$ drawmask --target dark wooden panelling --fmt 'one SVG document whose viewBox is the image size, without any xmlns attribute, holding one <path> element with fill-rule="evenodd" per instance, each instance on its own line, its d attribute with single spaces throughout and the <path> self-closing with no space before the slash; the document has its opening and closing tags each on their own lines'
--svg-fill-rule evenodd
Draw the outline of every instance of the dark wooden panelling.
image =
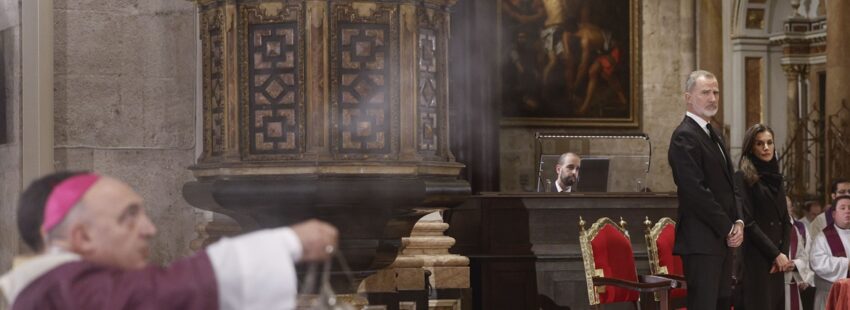
<svg viewBox="0 0 850 310">
<path fill-rule="evenodd" d="M 434 30 L 427 28 L 419 28 L 418 49 L 419 64 L 417 69 L 419 78 L 418 82 L 417 115 L 418 115 L 417 138 L 418 143 L 417 147 L 419 152 L 425 155 L 433 155 L 436 153 L 439 140 L 439 131 L 442 124 L 438 124 L 439 116 L 438 118 L 439 107 L 444 106 L 443 98 L 440 94 L 445 91 L 438 79 L 438 65 L 437 34 Z"/>
<path fill-rule="evenodd" d="M 370 25 L 342 24 L 339 29 L 339 41 L 342 57 L 340 57 L 339 70 L 340 91 L 334 94 L 339 99 L 339 149 L 341 153 L 387 153 L 389 149 L 389 108 L 388 91 L 389 73 L 387 59 L 389 49 L 385 42 L 389 34 L 387 25 Z"/>
<path fill-rule="evenodd" d="M 304 5 L 297 3 L 288 3 L 271 15 L 258 4 L 244 3 L 239 8 L 238 47 L 240 51 L 239 56 L 239 91 L 240 152 L 243 160 L 286 160 L 302 158 L 306 146 L 305 97 L 306 92 L 305 63 L 305 45 Z"/>
<path fill-rule="evenodd" d="M 511 260 L 499 262 L 492 262 L 485 265 L 486 283 L 496 283 L 500 284 L 487 287 L 490 289 L 483 291 L 482 309 L 537 309 L 536 296 L 536 286 L 533 281 L 527 281 L 534 277 L 534 268 L 532 259 L 524 260 Z"/>
<path fill-rule="evenodd" d="M 345 159 L 390 159 L 398 147 L 398 90 L 397 86 L 398 54 L 394 47 L 398 44 L 397 13 L 397 6 L 390 4 L 379 4 L 370 16 L 363 17 L 357 14 L 357 10 L 349 3 L 335 3 L 331 9 L 332 18 L 331 28 L 335 30 L 331 33 L 330 74 L 331 103 L 333 128 L 332 137 L 335 152 Z"/>
<path fill-rule="evenodd" d="M 475 196 L 462 206 L 446 212 L 446 221 L 451 224 L 447 234 L 458 240 L 451 252 L 470 257 L 471 261 L 474 309 L 537 309 L 543 306 L 552 309 L 567 307 L 574 310 L 588 308 L 588 298 L 579 241 L 579 215 L 585 219 L 587 229 L 599 217 L 609 217 L 618 222 L 621 216 L 626 220 L 635 256 L 636 265 L 639 274 L 648 274 L 648 268 L 643 222 L 646 216 L 654 222 L 664 216 L 676 219 L 676 195 L 667 193 L 597 194 L 498 193 Z"/>
<path fill-rule="evenodd" d="M 298 47 L 299 43 L 297 22 L 249 25 L 248 34 L 248 79 L 249 91 L 248 106 L 250 154 L 300 153 L 301 147 L 301 133 L 298 126 L 303 126 L 299 102 L 302 101 L 298 83 L 297 69 L 299 65 Z"/>
<path fill-rule="evenodd" d="M 203 59 L 203 90 L 203 107 L 204 129 L 208 134 L 204 135 L 204 156 L 221 156 L 224 151 L 225 128 L 224 124 L 225 96 L 224 65 L 224 35 L 222 29 L 224 22 L 224 12 L 223 8 L 217 8 L 202 13 L 200 19 Z"/>
</svg>

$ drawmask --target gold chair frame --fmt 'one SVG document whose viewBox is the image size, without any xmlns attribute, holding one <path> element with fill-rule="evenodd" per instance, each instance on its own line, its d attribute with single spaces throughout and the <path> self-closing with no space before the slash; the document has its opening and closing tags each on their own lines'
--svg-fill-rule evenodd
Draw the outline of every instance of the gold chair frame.
<svg viewBox="0 0 850 310">
<path fill-rule="evenodd" d="M 605 286 L 610 285 L 624 288 L 636 291 L 640 293 L 655 293 L 660 299 L 660 309 L 664 310 L 668 310 L 668 297 L 670 289 L 678 287 L 678 283 L 669 279 L 653 276 L 640 276 L 638 282 L 606 277 L 601 269 L 596 269 L 591 242 L 598 234 L 605 225 L 611 225 L 631 241 L 629 234 L 625 228 L 627 223 L 621 218 L 619 225 L 609 218 L 605 217 L 598 219 L 589 229 L 585 229 L 586 222 L 580 216 L 579 221 L 580 234 L 579 236 L 587 286 L 588 298 L 590 306 L 597 306 L 600 304 L 599 293 L 604 292 Z"/>
<path fill-rule="evenodd" d="M 660 258 L 657 241 L 664 228 L 669 225 L 677 225 L 676 221 L 668 217 L 664 217 L 660 219 L 654 225 L 647 216 L 645 218 L 644 224 L 646 228 L 645 234 L 645 238 L 647 249 L 648 261 L 651 275 L 662 277 L 679 282 L 679 288 L 686 289 L 687 287 L 687 282 L 685 278 L 679 275 L 675 275 L 669 274 L 669 271 L 666 266 L 660 266 Z M 655 300 L 659 301 L 661 297 L 657 294 L 655 294 Z"/>
<path fill-rule="evenodd" d="M 646 233 L 645 235 L 649 265 L 651 274 L 656 275 L 668 275 L 668 269 L 664 266 L 660 266 L 660 259 L 657 244 L 656 242 L 664 228 L 669 225 L 676 225 L 675 221 L 668 217 L 661 218 L 660 220 L 653 225 L 647 216 L 643 224 L 646 226 Z"/>
</svg>

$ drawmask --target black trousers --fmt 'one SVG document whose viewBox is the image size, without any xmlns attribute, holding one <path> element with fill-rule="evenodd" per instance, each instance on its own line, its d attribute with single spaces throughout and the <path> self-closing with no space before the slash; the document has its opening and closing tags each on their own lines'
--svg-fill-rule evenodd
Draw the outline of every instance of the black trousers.
<svg viewBox="0 0 850 310">
<path fill-rule="evenodd" d="M 682 256 L 684 272 L 687 282 L 687 310 L 729 310 L 731 305 L 732 265 L 732 251 L 730 250 L 724 255 L 713 255 L 691 254 Z"/>
</svg>

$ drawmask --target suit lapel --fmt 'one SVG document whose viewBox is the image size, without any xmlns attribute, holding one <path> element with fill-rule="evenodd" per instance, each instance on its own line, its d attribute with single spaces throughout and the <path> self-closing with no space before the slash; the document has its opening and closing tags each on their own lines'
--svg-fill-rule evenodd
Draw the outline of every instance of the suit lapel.
<svg viewBox="0 0 850 310">
<path fill-rule="evenodd" d="M 704 147 L 714 154 L 716 159 L 720 161 L 719 164 L 725 166 L 723 170 L 728 182 L 732 183 L 731 166 L 731 160 L 728 154 L 728 149 L 726 148 L 722 138 L 720 138 L 719 144 L 723 151 L 722 153 L 718 147 L 718 146 L 709 136 L 705 131 L 705 129 L 701 128 L 697 122 L 685 115 L 686 122 L 691 126 L 691 129 L 697 132 Z M 724 160 L 720 157 L 725 157 L 725 162 Z"/>
</svg>

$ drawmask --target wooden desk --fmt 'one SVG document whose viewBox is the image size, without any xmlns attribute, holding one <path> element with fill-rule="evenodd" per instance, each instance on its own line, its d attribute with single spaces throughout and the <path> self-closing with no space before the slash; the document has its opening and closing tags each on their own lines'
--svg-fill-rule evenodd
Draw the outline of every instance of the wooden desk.
<svg viewBox="0 0 850 310">
<path fill-rule="evenodd" d="M 579 240 L 579 215 L 585 219 L 587 228 L 600 217 L 609 217 L 618 223 L 621 216 L 627 221 L 627 228 L 632 240 L 638 274 L 648 274 L 648 269 L 643 220 L 647 215 L 653 223 L 662 217 L 676 218 L 677 199 L 675 193 L 486 193 L 472 197 L 463 205 L 446 212 L 446 221 L 451 225 L 447 233 L 457 240 L 451 252 L 470 257 L 474 309 L 559 309 L 589 309 L 588 300 Z"/>
</svg>

